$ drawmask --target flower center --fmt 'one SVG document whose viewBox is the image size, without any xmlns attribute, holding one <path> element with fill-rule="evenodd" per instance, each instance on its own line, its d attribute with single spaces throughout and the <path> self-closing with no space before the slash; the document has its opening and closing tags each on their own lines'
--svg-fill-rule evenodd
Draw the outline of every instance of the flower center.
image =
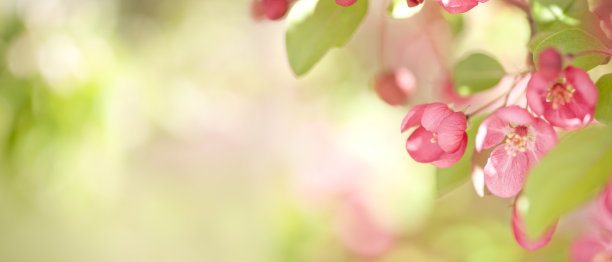
<svg viewBox="0 0 612 262">
<path fill-rule="evenodd" d="M 504 148 L 508 155 L 515 157 L 517 155 L 517 151 L 520 152 L 525 152 L 526 150 L 527 142 L 529 139 L 527 130 L 527 126 L 519 126 L 514 129 L 514 132 L 508 134 L 505 142 L 506 144 Z"/>
<path fill-rule="evenodd" d="M 566 83 L 555 83 L 549 90 L 546 100 L 548 102 L 552 102 L 552 108 L 556 110 L 560 107 L 568 103 L 572 100 L 575 89 L 570 85 Z"/>
<path fill-rule="evenodd" d="M 436 134 L 434 131 L 433 136 L 430 140 L 431 143 L 437 143 L 437 132 Z"/>
</svg>

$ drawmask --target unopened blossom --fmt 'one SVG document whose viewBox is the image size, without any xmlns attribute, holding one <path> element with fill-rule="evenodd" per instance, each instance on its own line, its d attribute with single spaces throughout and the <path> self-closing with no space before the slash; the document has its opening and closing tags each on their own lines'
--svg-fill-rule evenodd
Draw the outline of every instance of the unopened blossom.
<svg viewBox="0 0 612 262">
<path fill-rule="evenodd" d="M 357 0 L 335 0 L 335 2 L 339 5 L 346 7 L 354 4 Z"/>
<path fill-rule="evenodd" d="M 592 121 L 598 94 L 597 88 L 584 70 L 572 66 L 568 66 L 562 69 L 562 60 L 560 54 L 552 48 L 548 48 L 539 54 L 539 68 L 533 75 L 528 84 L 527 91 L 527 99 L 529 106 L 534 113 L 542 116 L 554 126 L 569 130 L 575 130 L 585 126 Z"/>
<path fill-rule="evenodd" d="M 540 157 L 552 148 L 558 141 L 557 136 L 552 126 L 542 119 L 533 117 L 527 110 L 517 106 L 512 106 L 499 109 L 484 120 L 480 126 L 476 137 L 475 146 L 478 152 L 490 148 L 495 147 L 491 153 L 484 168 L 484 177 L 485 183 L 490 192 L 497 196 L 505 198 L 513 197 L 522 189 L 528 169 L 538 161 Z"/>
<path fill-rule="evenodd" d="M 445 10 L 452 14 L 464 13 L 470 10 L 476 6 L 480 3 L 483 3 L 489 1 L 487 0 L 433 0 L 439 3 Z"/>
<path fill-rule="evenodd" d="M 390 105 L 405 105 L 416 91 L 416 81 L 414 76 L 410 70 L 403 68 L 397 68 L 397 69 L 387 72 L 380 73 L 376 78 L 375 85 L 375 89 L 379 97 L 384 101 Z"/>
<path fill-rule="evenodd" d="M 263 5 L 265 8 L 265 13 L 267 18 L 271 20 L 277 20 L 282 18 L 287 12 L 289 5 L 289 1 L 287 0 L 263 0 Z"/>
<path fill-rule="evenodd" d="M 410 7 L 414 7 L 424 2 L 424 0 L 407 0 L 407 5 Z"/>
<path fill-rule="evenodd" d="M 556 222 L 541 235 L 535 238 L 532 238 L 528 236 L 523 220 L 517 209 L 515 204 L 513 211 L 512 223 L 513 233 L 518 244 L 525 249 L 530 250 L 535 250 L 547 245 L 555 231 L 556 227 Z"/>
<path fill-rule="evenodd" d="M 437 103 L 415 105 L 405 117 L 402 123 L 401 130 L 403 132 L 414 126 L 418 128 L 407 138 L 406 149 L 410 155 L 415 161 L 423 163 L 431 163 L 437 167 L 446 168 L 456 163 L 464 154 L 467 143 L 467 135 L 465 131 L 467 127 L 466 117 L 463 112 L 456 112 L 448 108 L 447 104 Z"/>
</svg>

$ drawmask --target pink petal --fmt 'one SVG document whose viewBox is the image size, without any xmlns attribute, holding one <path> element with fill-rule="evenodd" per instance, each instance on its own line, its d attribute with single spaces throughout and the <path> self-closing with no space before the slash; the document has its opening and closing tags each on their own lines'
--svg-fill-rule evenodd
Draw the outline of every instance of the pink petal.
<svg viewBox="0 0 612 262">
<path fill-rule="evenodd" d="M 263 3 L 265 7 L 265 12 L 267 17 L 272 20 L 277 20 L 283 17 L 287 11 L 288 9 L 288 0 L 263 0 Z"/>
<path fill-rule="evenodd" d="M 414 7 L 422 3 L 423 3 L 424 0 L 407 0 L 407 5 L 410 7 Z"/>
<path fill-rule="evenodd" d="M 563 62 L 561 54 L 551 47 L 547 48 L 539 54 L 538 65 L 538 73 L 542 75 L 546 79 L 550 81 L 554 81 L 558 78 L 560 73 L 561 73 Z"/>
<path fill-rule="evenodd" d="M 440 156 L 439 160 L 433 161 L 432 164 L 440 168 L 446 168 L 451 166 L 458 162 L 464 154 L 467 144 L 467 134 L 464 133 L 463 138 L 459 141 L 461 141 L 460 146 L 455 152 L 451 153 L 445 153 Z"/>
<path fill-rule="evenodd" d="M 574 130 L 579 129 L 582 125 L 582 119 L 578 116 L 576 114 L 569 106 L 561 106 L 556 109 L 552 109 L 552 103 L 547 103 L 545 106 L 545 110 L 543 115 L 545 119 L 549 121 L 553 125 L 565 129 L 570 130 Z"/>
<path fill-rule="evenodd" d="M 439 125 L 441 124 L 444 119 L 453 113 L 453 111 L 449 109 L 447 105 L 442 103 L 430 103 L 425 109 L 421 121 L 422 126 L 426 129 L 431 132 L 438 132 Z"/>
<path fill-rule="evenodd" d="M 464 13 L 470 10 L 476 6 L 479 2 L 486 2 L 486 0 L 433 0 L 435 1 L 439 3 L 440 3 L 445 10 L 452 14 Z"/>
<path fill-rule="evenodd" d="M 545 121 L 541 119 L 536 119 L 535 123 L 532 126 L 530 132 L 534 133 L 535 139 L 535 150 L 538 157 L 546 153 L 555 146 L 558 142 L 558 138 L 556 133 L 551 125 Z"/>
<path fill-rule="evenodd" d="M 429 104 L 422 104 L 412 107 L 410 110 L 404 118 L 401 125 L 401 131 L 402 133 L 409 129 L 410 128 L 415 126 L 420 125 L 422 117 L 423 114 L 425 109 Z"/>
<path fill-rule="evenodd" d="M 599 236 L 592 235 L 583 236 L 576 239 L 572 245 L 570 253 L 571 260 L 574 262 L 593 262 L 597 256 L 605 252 L 605 243 L 603 239 Z"/>
<path fill-rule="evenodd" d="M 420 127 L 415 130 L 407 140 L 406 149 L 410 155 L 415 161 L 423 163 L 428 163 L 439 159 L 441 155 L 445 153 L 439 146 L 438 143 L 432 143 L 433 133 L 428 131 L 424 127 Z"/>
<path fill-rule="evenodd" d="M 346 7 L 351 5 L 355 3 L 358 0 L 335 0 L 335 2 L 339 5 Z"/>
<path fill-rule="evenodd" d="M 509 107 L 505 107 L 498 110 L 482 122 L 477 133 L 475 144 L 478 152 L 491 147 L 503 141 L 503 140 L 507 133 L 511 131 L 509 125 L 515 126 L 522 125 L 531 125 L 535 119 L 529 112 L 524 109 L 517 106 L 511 106 Z"/>
<path fill-rule="evenodd" d="M 380 73 L 376 78 L 375 90 L 380 98 L 388 104 L 393 106 L 406 104 L 416 90 L 416 83 L 414 75 L 407 69 L 403 68 L 399 68 L 389 72 Z"/>
<path fill-rule="evenodd" d="M 531 109 L 535 114 L 540 115 L 544 114 L 545 109 L 544 105 L 548 91 L 548 86 L 553 83 L 544 76 L 538 72 L 535 72 L 532 76 L 529 82 L 526 91 L 526 95 L 528 104 Z"/>
<path fill-rule="evenodd" d="M 467 127 L 467 123 L 465 114 L 461 112 L 455 112 L 450 115 L 443 120 L 438 129 L 438 142 L 440 147 L 446 152 L 451 153 L 456 151 L 462 143 L 462 141 L 465 135 L 465 131 Z"/>
<path fill-rule="evenodd" d="M 503 144 L 496 147 L 493 151 L 484 169 L 485 175 L 485 183 L 490 192 L 499 197 L 506 198 L 515 196 L 522 188 L 528 167 L 528 159 L 526 153 L 517 152 L 516 156 L 510 156 L 504 148 L 506 144 Z"/>
<path fill-rule="evenodd" d="M 541 236 L 536 239 L 532 239 L 525 233 L 527 232 L 524 223 L 517 210 L 515 205 L 513 212 L 512 224 L 513 230 L 514 235 L 517 242 L 524 248 L 528 250 L 535 250 L 540 248 L 544 246 L 549 242 L 551 238 L 554 233 L 556 226 L 556 222 Z"/>
<path fill-rule="evenodd" d="M 576 90 L 584 99 L 586 105 L 590 106 L 594 106 L 597 102 L 598 96 L 598 92 L 597 88 L 586 72 L 584 70 L 571 66 L 567 66 L 564 71 L 564 74 L 567 80 Z"/>
</svg>

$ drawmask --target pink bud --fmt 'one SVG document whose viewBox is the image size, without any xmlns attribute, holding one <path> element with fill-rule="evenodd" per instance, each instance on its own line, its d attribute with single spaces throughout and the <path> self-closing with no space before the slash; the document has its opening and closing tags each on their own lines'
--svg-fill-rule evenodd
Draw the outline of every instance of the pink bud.
<svg viewBox="0 0 612 262">
<path fill-rule="evenodd" d="M 423 3 L 424 0 L 407 0 L 407 5 L 410 7 L 414 7 L 422 3 Z"/>
<path fill-rule="evenodd" d="M 550 46 L 540 53 L 538 58 L 538 69 L 541 74 L 548 79 L 555 80 L 559 75 L 562 69 L 563 60 L 560 53 Z"/>
<path fill-rule="evenodd" d="M 283 17 L 286 13 L 289 5 L 288 0 L 263 0 L 263 4 L 265 7 L 265 13 L 267 17 L 271 20 L 277 20 Z"/>
<path fill-rule="evenodd" d="M 335 2 L 339 5 L 346 7 L 354 4 L 357 0 L 335 0 Z"/>
<path fill-rule="evenodd" d="M 253 0 L 251 4 L 251 15 L 254 21 L 260 21 L 264 19 L 266 15 L 266 9 L 264 5 L 262 0 Z"/>
<path fill-rule="evenodd" d="M 489 1 L 487 0 L 433 0 L 440 3 L 445 10 L 452 14 L 463 13 L 467 12 L 473 8 L 479 4 L 477 3 L 483 3 Z"/>
<path fill-rule="evenodd" d="M 375 89 L 380 98 L 387 103 L 394 106 L 399 105 L 405 105 L 413 95 L 416 90 L 416 81 L 412 72 L 404 68 L 398 68 L 390 72 L 380 73 L 376 78 Z"/>
</svg>

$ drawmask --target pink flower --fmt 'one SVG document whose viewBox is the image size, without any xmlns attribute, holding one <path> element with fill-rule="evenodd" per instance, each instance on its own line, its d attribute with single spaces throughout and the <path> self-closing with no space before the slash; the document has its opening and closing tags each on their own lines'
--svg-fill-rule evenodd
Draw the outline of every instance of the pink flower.
<svg viewBox="0 0 612 262">
<path fill-rule="evenodd" d="M 464 13 L 470 10 L 480 3 L 483 3 L 489 1 L 487 0 L 433 0 L 440 3 L 445 10 L 452 14 Z"/>
<path fill-rule="evenodd" d="M 515 196 L 522 188 L 528 169 L 536 163 L 540 157 L 554 146 L 557 142 L 557 135 L 551 126 L 543 120 L 532 116 L 528 111 L 517 106 L 511 106 L 499 109 L 483 121 L 479 128 L 476 138 L 475 145 L 478 152 L 496 146 L 488 159 L 484 169 L 484 175 L 485 183 L 490 192 L 499 197 L 507 198 Z"/>
<path fill-rule="evenodd" d="M 263 5 L 265 8 L 265 13 L 267 17 L 271 20 L 277 20 L 282 18 L 286 13 L 288 9 L 289 5 L 289 1 L 287 0 L 263 0 Z"/>
<path fill-rule="evenodd" d="M 535 114 L 542 116 L 553 125 L 570 130 L 578 129 L 590 123 L 593 118 L 594 109 L 597 101 L 598 93 L 597 88 L 584 70 L 571 66 L 569 66 L 562 70 L 562 60 L 558 52 L 551 48 L 542 51 L 539 57 L 539 69 L 533 75 L 528 84 L 527 91 L 527 99 L 529 106 Z"/>
<path fill-rule="evenodd" d="M 513 213 L 512 222 L 513 233 L 518 244 L 525 249 L 530 250 L 535 250 L 547 245 L 555 231 L 556 227 L 556 222 L 542 235 L 535 239 L 531 238 L 527 235 L 523 220 L 518 211 L 515 204 L 513 209 Z"/>
<path fill-rule="evenodd" d="M 408 113 L 403 120 L 400 131 L 404 132 L 411 127 L 419 126 L 407 139 L 406 148 L 411 157 L 416 161 L 423 163 L 431 163 L 436 166 L 442 168 L 448 167 L 456 163 L 464 154 L 467 143 L 467 135 L 465 132 L 467 125 L 465 113 L 459 112 L 455 112 L 449 109 L 447 105 L 439 103 L 415 105 Z"/>
<path fill-rule="evenodd" d="M 335 0 L 335 2 L 339 5 L 346 7 L 354 4 L 357 0 Z"/>
<path fill-rule="evenodd" d="M 612 242 L 610 238 L 599 235 L 587 235 L 579 238 L 573 243 L 570 252 L 570 257 L 573 262 L 601 262 L 612 261 Z"/>
<path fill-rule="evenodd" d="M 377 93 L 381 99 L 390 105 L 405 105 L 415 92 L 416 90 L 416 83 L 414 75 L 408 69 L 402 68 L 398 68 L 392 71 L 379 74 L 376 78 L 375 88 Z"/>
<path fill-rule="evenodd" d="M 595 210 L 595 214 L 593 218 L 598 225 L 608 231 L 612 232 L 612 180 L 599 196 L 596 201 Z"/>
</svg>

